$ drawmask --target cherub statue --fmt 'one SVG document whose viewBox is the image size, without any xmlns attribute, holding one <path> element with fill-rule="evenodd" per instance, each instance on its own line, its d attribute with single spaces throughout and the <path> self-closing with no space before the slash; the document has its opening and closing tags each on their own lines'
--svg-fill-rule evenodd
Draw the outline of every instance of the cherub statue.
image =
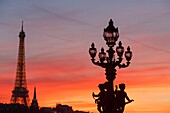
<svg viewBox="0 0 170 113">
<path fill-rule="evenodd" d="M 116 100 L 118 113 L 123 113 L 124 111 L 125 105 L 132 102 L 133 101 L 135 101 L 133 99 L 129 99 L 129 97 L 128 97 L 126 92 L 124 91 L 126 86 L 125 85 L 124 83 L 120 84 L 119 85 L 119 89 L 121 90 L 118 90 L 117 84 L 116 87 L 115 92 L 116 96 Z M 127 103 L 125 100 L 126 98 L 128 101 Z"/>
<path fill-rule="evenodd" d="M 92 95 L 95 100 L 96 105 L 97 103 L 97 110 L 101 113 L 103 113 L 104 108 L 104 104 L 106 93 L 104 86 L 104 84 L 99 84 L 99 86 L 98 86 L 100 90 L 99 94 L 94 94 L 94 93 L 93 91 Z M 99 98 L 94 98 L 97 97 Z"/>
</svg>

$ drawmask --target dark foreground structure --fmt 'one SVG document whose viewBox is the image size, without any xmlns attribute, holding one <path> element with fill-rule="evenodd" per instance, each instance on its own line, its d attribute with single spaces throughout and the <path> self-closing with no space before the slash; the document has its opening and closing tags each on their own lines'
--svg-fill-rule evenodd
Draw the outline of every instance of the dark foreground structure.
<svg viewBox="0 0 170 113">
<path fill-rule="evenodd" d="M 26 106 L 23 104 L 4 104 L 0 103 L 0 113 L 88 113 L 90 112 L 78 111 L 79 110 L 73 111 L 73 110 L 71 106 L 58 104 L 55 108 L 45 107 L 43 107 L 39 109 L 32 109 L 30 106 L 30 108 Z"/>
<path fill-rule="evenodd" d="M 95 100 L 95 102 L 97 105 L 97 110 L 101 113 L 123 113 L 126 104 L 131 102 L 134 100 L 130 100 L 125 91 L 125 84 L 123 83 L 119 84 L 119 91 L 117 85 L 115 91 L 114 89 L 114 85 L 113 81 L 115 80 L 117 74 L 116 73 L 116 67 L 121 68 L 125 68 L 129 66 L 130 65 L 130 61 L 132 57 L 132 52 L 130 51 L 130 47 L 128 46 L 124 54 L 124 48 L 121 41 L 119 41 L 118 45 L 116 48 L 116 50 L 113 49 L 116 44 L 116 40 L 117 41 L 119 37 L 119 33 L 118 28 L 116 28 L 114 27 L 112 19 L 111 19 L 107 28 L 104 29 L 103 36 L 106 43 L 109 48 L 106 52 L 108 53 L 108 56 L 105 52 L 103 46 L 101 49 L 101 53 L 100 51 L 98 55 L 99 57 L 99 61 L 96 61 L 95 57 L 96 57 L 97 50 L 94 43 L 91 44 L 91 48 L 89 48 L 89 53 L 92 59 L 91 58 L 92 63 L 105 69 L 105 73 L 107 81 L 104 83 L 98 85 L 100 91 L 99 94 L 95 94 L 93 93 L 92 95 Z M 125 56 L 126 62 L 127 63 L 123 63 L 123 55 Z M 127 102 L 124 100 L 127 99 Z"/>
</svg>

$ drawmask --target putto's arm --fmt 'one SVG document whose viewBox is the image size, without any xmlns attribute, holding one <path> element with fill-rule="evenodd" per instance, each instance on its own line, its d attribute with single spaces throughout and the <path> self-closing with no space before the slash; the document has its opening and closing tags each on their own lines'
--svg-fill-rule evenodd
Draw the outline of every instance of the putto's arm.
<svg viewBox="0 0 170 113">
<path fill-rule="evenodd" d="M 133 99 L 129 99 L 128 95 L 127 97 L 127 92 L 125 97 L 128 101 L 129 102 L 135 101 Z"/>
<path fill-rule="evenodd" d="M 95 97 L 99 97 L 99 94 L 94 94 L 94 92 L 92 93 L 93 99 Z"/>
</svg>

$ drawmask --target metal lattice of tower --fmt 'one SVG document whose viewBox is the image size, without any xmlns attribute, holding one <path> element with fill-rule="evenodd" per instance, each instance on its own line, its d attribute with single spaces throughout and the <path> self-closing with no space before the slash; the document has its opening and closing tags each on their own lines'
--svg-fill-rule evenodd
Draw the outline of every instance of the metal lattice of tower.
<svg viewBox="0 0 170 113">
<path fill-rule="evenodd" d="M 14 104 L 19 103 L 19 104 L 23 104 L 27 106 L 29 106 L 29 97 L 28 93 L 29 91 L 27 89 L 26 77 L 25 62 L 25 49 L 24 42 L 25 36 L 26 36 L 24 31 L 23 30 L 23 22 L 22 20 L 22 25 L 21 32 L 19 34 L 19 47 L 18 56 L 17 69 L 15 83 L 14 90 L 12 92 L 12 96 L 10 102 Z"/>
</svg>

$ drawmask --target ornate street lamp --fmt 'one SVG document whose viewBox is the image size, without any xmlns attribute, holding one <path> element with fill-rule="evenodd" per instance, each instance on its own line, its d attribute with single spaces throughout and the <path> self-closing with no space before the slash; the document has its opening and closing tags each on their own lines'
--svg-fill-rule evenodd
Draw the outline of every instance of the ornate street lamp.
<svg viewBox="0 0 170 113">
<path fill-rule="evenodd" d="M 89 48 L 89 53 L 92 59 L 92 63 L 103 68 L 105 68 L 106 73 L 105 73 L 107 81 L 106 83 L 107 85 L 107 96 L 108 100 L 107 101 L 108 103 L 105 110 L 106 112 L 104 113 L 111 113 L 111 110 L 113 113 L 117 112 L 116 111 L 115 103 L 113 102 L 115 99 L 114 91 L 113 82 L 116 77 L 116 67 L 123 68 L 125 68 L 129 66 L 131 58 L 132 58 L 132 53 L 129 46 L 127 47 L 127 51 L 124 52 L 124 48 L 121 41 L 118 44 L 115 51 L 113 48 L 116 44 L 117 39 L 118 41 L 119 35 L 118 28 L 116 28 L 114 27 L 112 19 L 110 19 L 109 24 L 104 30 L 103 34 L 104 40 L 105 40 L 107 45 L 109 48 L 106 52 L 109 54 L 106 54 L 103 47 L 101 49 L 101 53 L 100 51 L 98 55 L 99 57 L 99 61 L 96 61 L 95 56 L 96 58 L 97 50 L 94 43 L 91 44 L 91 48 Z M 124 54 L 126 61 L 126 63 L 122 63 L 123 59 L 123 54 Z M 114 54 L 116 53 L 117 55 Z"/>
<path fill-rule="evenodd" d="M 109 26 L 108 27 L 104 29 L 103 35 L 104 39 L 106 42 L 106 43 L 109 47 L 113 47 L 114 46 L 116 41 L 118 40 L 119 36 L 118 28 L 116 28 L 113 26 L 113 22 L 111 18 L 109 24 Z"/>
<path fill-rule="evenodd" d="M 99 58 L 101 63 L 103 63 L 106 59 L 106 53 L 104 52 L 104 48 L 102 46 L 101 51 L 99 54 Z"/>
<path fill-rule="evenodd" d="M 132 56 L 132 52 L 130 51 L 130 47 L 128 45 L 127 51 L 125 53 L 125 57 L 128 62 L 131 60 Z"/>
<path fill-rule="evenodd" d="M 93 61 L 96 55 L 97 51 L 97 49 L 95 47 L 94 43 L 92 43 L 91 46 L 90 50 L 89 48 L 89 53 L 92 59 L 92 61 Z"/>
<path fill-rule="evenodd" d="M 118 45 L 116 49 L 117 55 L 121 58 L 123 55 L 124 51 L 124 47 L 122 45 L 121 40 L 119 43 L 119 47 Z"/>
<path fill-rule="evenodd" d="M 95 58 L 97 53 L 97 49 L 95 48 L 95 44 L 93 43 L 91 44 L 91 48 L 89 48 L 89 53 L 92 59 L 91 59 L 94 64 L 102 67 L 106 69 L 106 70 L 110 69 L 109 72 L 110 73 L 105 73 L 110 75 L 111 76 L 115 76 L 117 74 L 115 73 L 114 75 L 112 71 L 118 66 L 120 68 L 124 68 L 129 66 L 131 58 L 132 58 L 132 51 L 131 53 L 130 48 L 128 45 L 127 51 L 124 53 L 124 48 L 121 41 L 120 40 L 117 47 L 116 48 L 116 52 L 113 48 L 116 43 L 116 42 L 118 39 L 119 35 L 118 28 L 116 28 L 114 27 L 112 19 L 110 19 L 109 24 L 104 30 L 103 36 L 105 41 L 109 48 L 106 52 L 108 53 L 108 58 L 107 56 L 105 52 L 104 53 L 104 49 L 102 46 L 101 52 L 99 52 L 98 56 L 100 61 L 94 61 L 96 60 Z M 123 57 L 122 59 L 123 55 L 124 54 L 126 59 L 127 60 L 126 64 L 124 63 L 122 63 Z M 117 60 L 116 58 L 115 51 L 117 54 Z M 113 75 L 112 75 L 109 74 L 112 72 Z M 109 75 L 105 75 L 107 76 Z M 112 77 L 114 78 L 116 77 Z"/>
</svg>

